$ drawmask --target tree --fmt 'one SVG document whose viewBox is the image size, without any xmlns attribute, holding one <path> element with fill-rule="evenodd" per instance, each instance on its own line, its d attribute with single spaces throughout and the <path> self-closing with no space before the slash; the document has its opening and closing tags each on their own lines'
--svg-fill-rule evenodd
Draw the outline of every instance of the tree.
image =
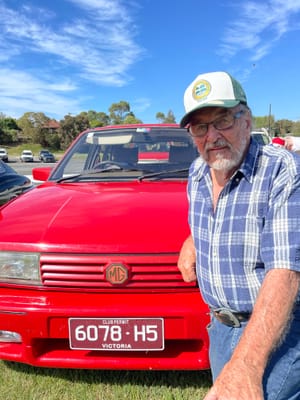
<svg viewBox="0 0 300 400">
<path fill-rule="evenodd" d="M 108 115 L 106 113 L 102 112 L 97 112 L 93 110 L 90 110 L 86 113 L 85 113 L 89 121 L 90 127 L 92 128 L 96 127 L 100 127 L 104 126 L 109 125 L 110 121 L 110 119 Z"/>
<path fill-rule="evenodd" d="M 15 143 L 18 142 L 18 135 L 21 130 L 17 124 L 16 120 L 10 117 L 6 117 L 3 113 L 0 113 L 0 143 L 5 144 Z"/>
<path fill-rule="evenodd" d="M 274 132 L 276 136 L 284 136 L 292 133 L 293 129 L 293 121 L 283 119 L 275 122 L 274 127 Z"/>
<path fill-rule="evenodd" d="M 264 128 L 268 130 L 271 135 L 275 122 L 275 119 L 273 115 L 269 115 L 267 116 L 253 117 L 253 130 Z"/>
<path fill-rule="evenodd" d="M 173 122 L 175 125 L 176 121 L 175 116 L 171 110 L 169 110 L 166 116 L 163 112 L 157 112 L 156 117 L 156 119 L 160 121 L 162 123 L 168 123 L 172 124 Z"/>
<path fill-rule="evenodd" d="M 42 129 L 45 124 L 51 119 L 41 112 L 26 112 L 17 122 L 19 127 L 22 129 L 24 139 L 32 141 L 33 143 L 37 143 L 42 144 L 44 139 Z"/>
<path fill-rule="evenodd" d="M 142 121 L 138 119 L 137 119 L 133 113 L 129 113 L 125 118 L 124 120 L 124 124 L 137 124 L 142 123 Z"/>
<path fill-rule="evenodd" d="M 119 103 L 113 103 L 109 109 L 110 124 L 117 125 L 124 123 L 125 118 L 127 117 L 130 112 L 130 106 L 128 102 L 124 101 L 120 101 Z"/>
<path fill-rule="evenodd" d="M 292 131 L 293 135 L 298 136 L 300 136 L 300 121 L 297 121 L 293 123 L 293 126 Z"/>
<path fill-rule="evenodd" d="M 88 118 L 84 112 L 74 117 L 70 115 L 66 115 L 63 120 L 60 121 L 59 136 L 60 136 L 61 146 L 62 149 L 66 149 L 70 144 L 78 135 L 80 133 L 90 127 Z"/>
</svg>

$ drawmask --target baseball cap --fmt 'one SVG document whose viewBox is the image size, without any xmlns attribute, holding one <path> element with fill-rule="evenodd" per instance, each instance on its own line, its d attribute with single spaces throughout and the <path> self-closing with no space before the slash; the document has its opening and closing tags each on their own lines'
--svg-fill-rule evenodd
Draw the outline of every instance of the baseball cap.
<svg viewBox="0 0 300 400">
<path fill-rule="evenodd" d="M 226 72 L 221 71 L 219 72 L 211 72 L 198 75 L 195 79 L 187 88 L 184 94 L 184 105 L 186 113 L 180 123 L 180 127 L 185 127 L 189 122 L 192 113 L 197 110 L 207 107 L 219 107 L 230 108 L 234 107 L 240 103 L 247 104 L 247 99 L 244 91 L 239 82 Z"/>
<path fill-rule="evenodd" d="M 272 144 L 276 146 L 284 146 L 285 144 L 285 140 L 282 138 L 278 137 L 274 137 L 272 140 Z"/>
</svg>

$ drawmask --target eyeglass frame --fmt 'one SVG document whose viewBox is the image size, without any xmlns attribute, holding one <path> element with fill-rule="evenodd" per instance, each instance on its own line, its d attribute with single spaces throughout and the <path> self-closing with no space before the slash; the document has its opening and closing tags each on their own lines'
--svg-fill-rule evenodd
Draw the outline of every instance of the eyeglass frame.
<svg viewBox="0 0 300 400">
<path fill-rule="evenodd" d="M 213 125 L 213 127 L 219 131 L 222 131 L 231 129 L 234 125 L 236 120 L 241 118 L 241 116 L 248 110 L 244 109 L 240 109 L 240 110 L 233 114 L 231 113 L 226 114 L 227 117 L 228 116 L 232 117 L 232 121 L 230 125 L 225 127 L 226 128 L 219 128 L 214 125 L 214 123 L 219 120 L 225 117 L 225 116 L 221 116 L 217 118 L 212 121 L 205 123 L 198 123 L 193 125 L 190 123 L 188 127 L 188 131 L 191 136 L 196 138 L 203 139 L 207 134 L 210 125 Z M 192 133 L 191 128 L 193 126 L 201 126 L 206 128 L 206 129 L 205 133 L 198 135 L 196 133 L 196 135 Z"/>
</svg>

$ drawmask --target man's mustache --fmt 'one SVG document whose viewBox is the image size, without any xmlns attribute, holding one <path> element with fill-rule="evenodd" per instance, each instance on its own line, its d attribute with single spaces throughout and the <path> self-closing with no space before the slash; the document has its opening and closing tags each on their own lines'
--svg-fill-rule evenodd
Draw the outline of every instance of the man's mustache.
<svg viewBox="0 0 300 400">
<path fill-rule="evenodd" d="M 228 142 L 222 139 L 218 139 L 216 142 L 212 143 L 207 143 L 207 146 L 206 144 L 205 149 L 206 151 L 220 147 L 225 147 L 223 146 L 230 147 L 231 147 Z"/>
</svg>

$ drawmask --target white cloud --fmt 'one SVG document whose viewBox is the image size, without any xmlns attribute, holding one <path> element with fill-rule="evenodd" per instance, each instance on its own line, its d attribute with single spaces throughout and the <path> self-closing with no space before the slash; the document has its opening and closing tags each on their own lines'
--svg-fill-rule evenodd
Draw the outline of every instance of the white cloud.
<svg viewBox="0 0 300 400">
<path fill-rule="evenodd" d="M 271 50 L 277 41 L 285 34 L 291 30 L 299 29 L 299 26 L 293 24 L 293 16 L 300 12 L 300 0 L 270 0 L 266 2 L 257 2 L 253 1 L 239 2 L 237 8 L 238 16 L 236 20 L 229 24 L 224 36 L 218 53 L 226 58 L 230 58 L 242 51 L 248 51 L 249 57 L 252 61 L 257 61 L 267 55 Z"/>
<path fill-rule="evenodd" d="M 0 112 L 10 111 L 9 115 L 17 113 L 21 110 L 28 111 L 39 109 L 47 113 L 55 113 L 62 116 L 66 113 L 80 111 L 79 100 L 69 100 L 68 92 L 72 91 L 75 99 L 80 97 L 76 91 L 84 83 L 93 83 L 97 85 L 120 87 L 130 83 L 129 68 L 143 56 L 143 49 L 138 46 L 135 41 L 136 28 L 128 9 L 122 6 L 121 0 L 64 0 L 65 6 L 71 9 L 72 13 L 57 14 L 61 11 L 47 9 L 42 5 L 34 8 L 28 3 L 14 9 L 9 0 L 0 0 L 0 15 L 5 16 L 1 21 L 0 30 L 0 60 L 2 69 L 0 80 Z"/>
<path fill-rule="evenodd" d="M 27 73 L 22 71 L 13 71 L 6 69 L 0 69 L 0 109 L 2 113 L 11 117 L 18 118 L 27 111 L 39 112 L 43 112 L 47 114 L 56 115 L 58 119 L 72 111 L 81 111 L 78 100 L 68 97 L 67 93 L 71 93 L 77 89 L 75 85 L 68 81 L 62 82 L 54 82 L 38 79 Z"/>
<path fill-rule="evenodd" d="M 130 66 L 137 61 L 143 51 L 134 41 L 134 29 L 130 23 L 129 16 L 125 9 L 121 7 L 118 0 L 110 1 L 72 0 L 73 3 L 91 12 L 81 13 L 81 18 L 67 21 L 56 29 L 53 20 L 48 24 L 35 18 L 36 13 L 32 9 L 30 13 L 12 10 L 2 5 L 0 9 L 0 13 L 7 16 L 2 21 L 4 31 L 1 36 L 15 45 L 20 51 L 25 48 L 29 52 L 44 53 L 49 57 L 56 57 L 60 62 L 69 64 L 76 68 L 78 73 L 82 78 L 102 84 L 121 86 L 128 82 L 127 72 Z M 22 11 L 28 11 L 24 7 Z M 48 17 L 52 14 L 48 12 Z M 101 19 L 101 25 L 98 24 Z"/>
</svg>

